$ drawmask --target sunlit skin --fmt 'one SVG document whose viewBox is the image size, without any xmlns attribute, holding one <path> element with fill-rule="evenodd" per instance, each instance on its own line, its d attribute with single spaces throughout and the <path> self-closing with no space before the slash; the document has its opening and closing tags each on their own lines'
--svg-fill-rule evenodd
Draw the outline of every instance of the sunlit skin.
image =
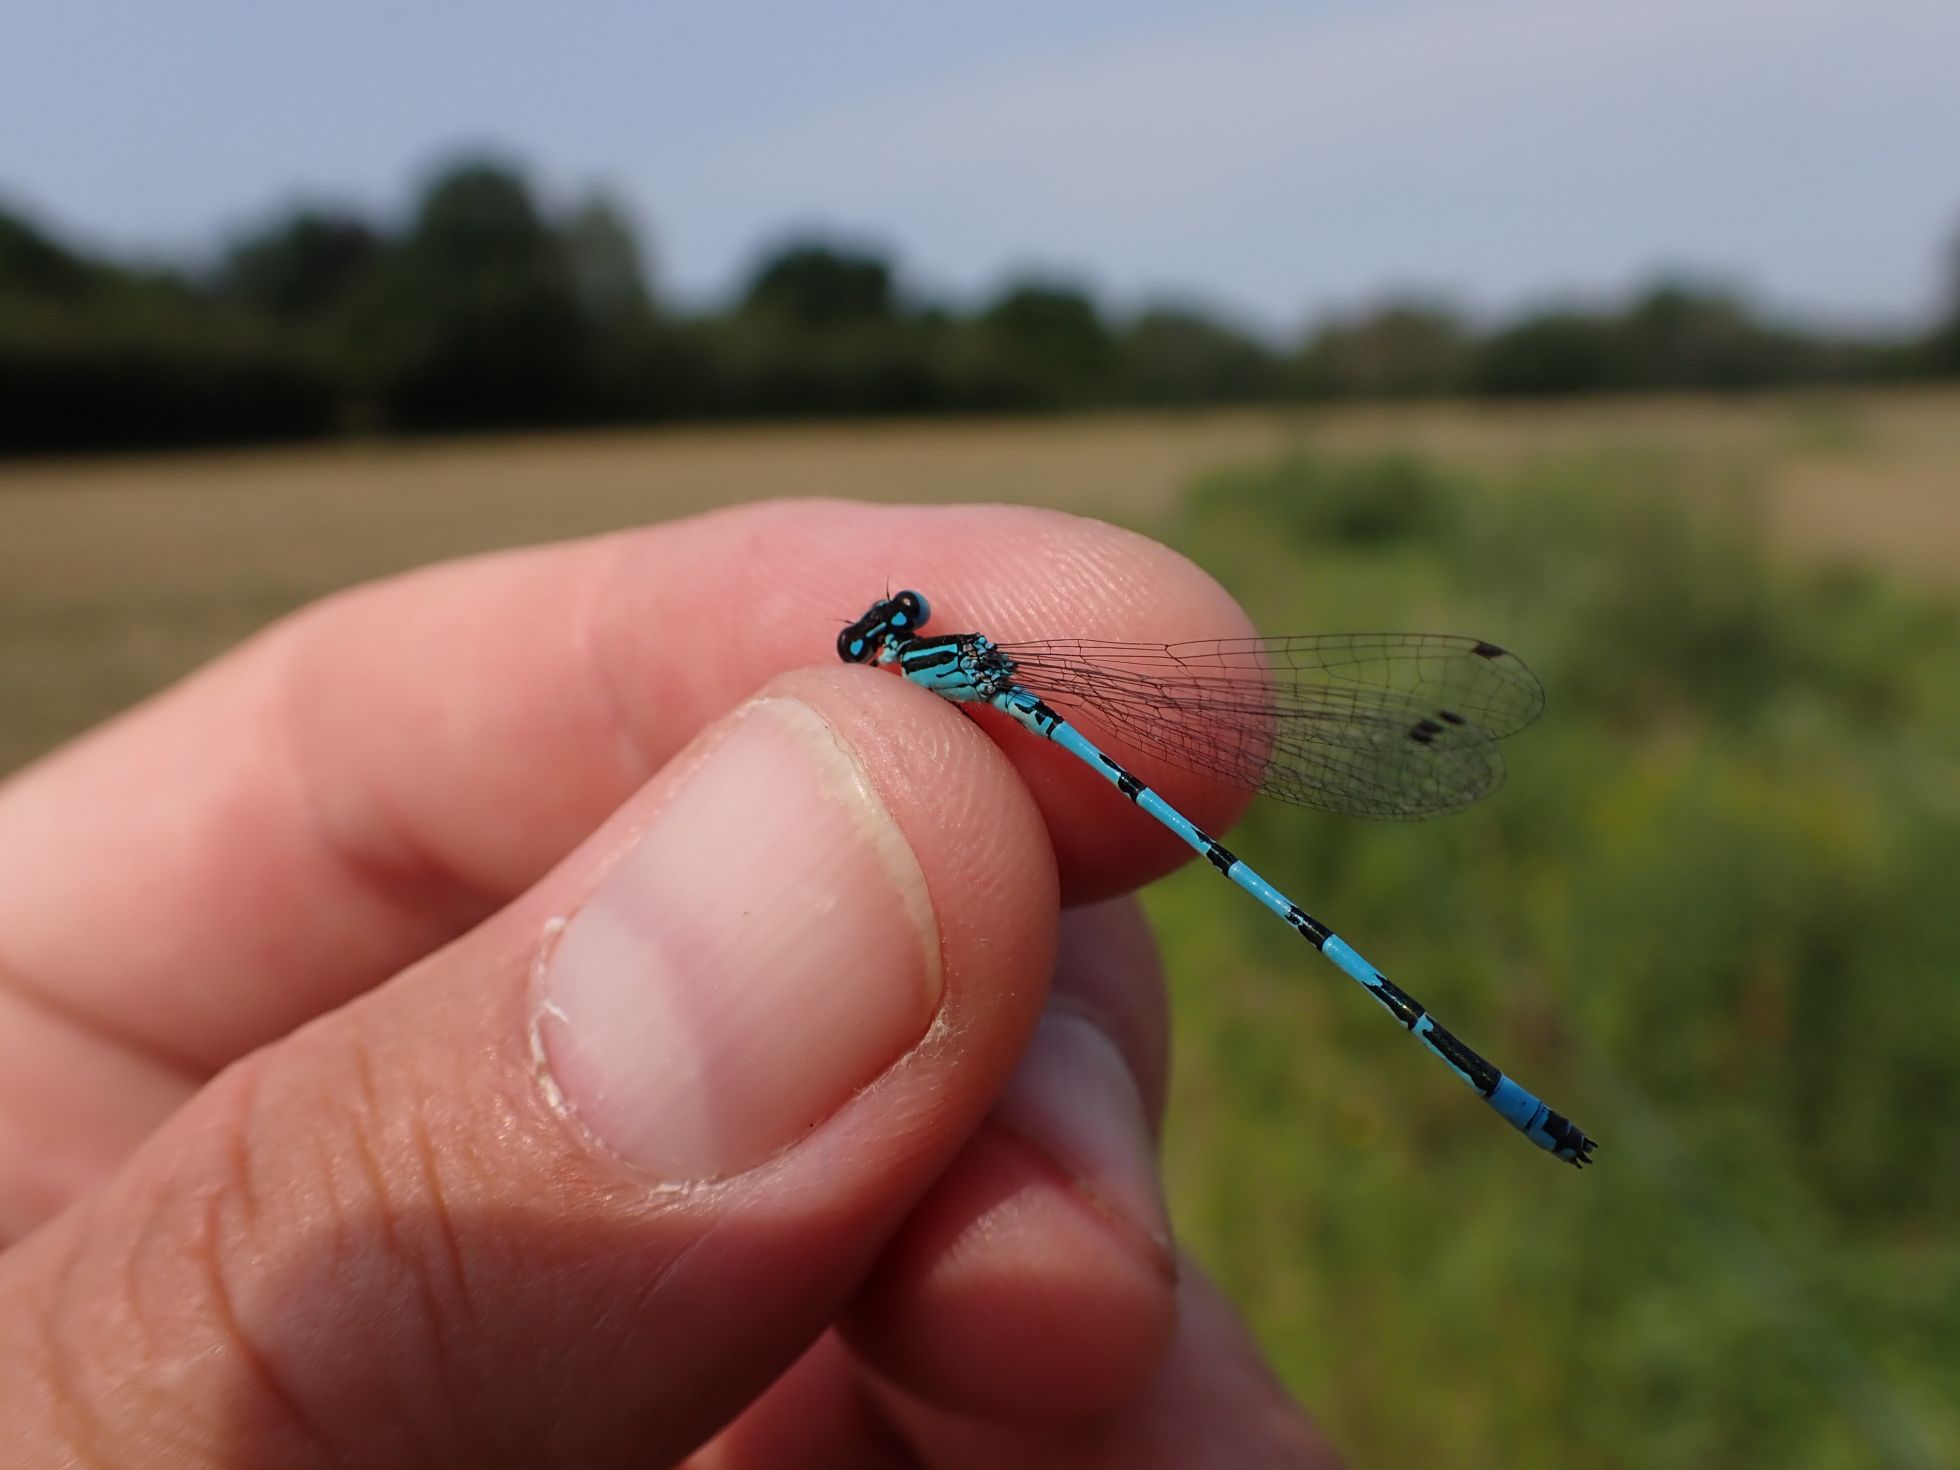
<svg viewBox="0 0 1960 1470">
<path fill-rule="evenodd" d="M 855 609 L 889 584 L 930 585 L 943 612 L 1010 637 L 1053 625 L 1107 638 L 1238 632 L 1245 620 L 1211 581 L 1162 547 L 1096 523 L 1019 508 L 912 510 L 792 502 L 437 568 L 300 613 L 164 695 L 0 786 L 0 1241 L 0 1462 L 189 1465 L 342 1462 L 820 1466 L 1304 1466 L 1334 1463 L 1222 1300 L 1150 1221 L 1168 1060 L 1162 974 L 1128 891 L 1180 860 L 1176 842 L 1110 805 L 1092 775 L 1034 740 L 994 744 L 986 725 L 880 672 L 836 666 L 819 610 Z M 756 690 L 809 711 L 854 752 L 923 874 L 943 978 L 932 1029 L 876 1079 L 763 1163 L 689 1190 L 652 1189 L 542 1082 L 535 996 L 558 918 L 572 921 L 727 741 Z M 1204 821 L 1229 824 L 1223 795 L 1154 771 Z M 1084 1161 L 1067 1144 L 1127 1125 L 1143 1146 Z M 1064 1058 L 1080 1087 L 1055 1089 L 1039 1057 Z"/>
</svg>

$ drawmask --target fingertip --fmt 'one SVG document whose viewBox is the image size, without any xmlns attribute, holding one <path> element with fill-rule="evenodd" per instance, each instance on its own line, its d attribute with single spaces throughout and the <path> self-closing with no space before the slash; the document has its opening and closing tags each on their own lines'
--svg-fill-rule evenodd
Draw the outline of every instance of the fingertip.
<svg viewBox="0 0 1960 1470">
<path fill-rule="evenodd" d="M 833 665 L 782 675 L 679 758 L 592 845 L 606 855 L 594 888 L 572 868 L 524 901 L 535 914 L 571 914 L 537 966 L 531 1010 L 553 1105 L 634 1167 L 670 1183 L 728 1178 L 757 1168 L 785 1150 L 851 1162 L 830 1184 L 841 1196 L 861 1173 L 898 1181 L 910 1170 L 938 1170 L 992 1103 L 1021 1055 L 1044 1001 L 1059 915 L 1054 865 L 1040 816 L 1000 751 L 945 703 L 885 673 Z"/>
<path fill-rule="evenodd" d="M 1108 1413 L 1069 1427 L 1032 1427 L 993 1420 L 878 1385 L 881 1406 L 923 1458 L 938 1466 L 1183 1466 L 1286 1467 L 1290 1470 L 1336 1470 L 1343 1460 L 1276 1379 L 1241 1320 L 1196 1267 L 1187 1263 L 1179 1282 L 1176 1328 L 1171 1342 L 1130 1398 Z"/>
<path fill-rule="evenodd" d="M 940 934 L 948 994 L 979 976 L 1021 977 L 1052 972 L 1060 913 L 1059 884 L 1048 827 L 1016 770 L 984 733 L 950 704 L 886 672 L 834 665 L 796 671 L 772 681 L 767 690 L 798 699 L 817 711 L 850 746 L 920 864 Z M 1013 997 L 1026 1011 L 1016 1041 L 1023 1041 L 1039 1010 L 1040 997 L 1017 986 Z M 959 1001 L 980 1001 L 985 995 L 969 982 Z"/>
<path fill-rule="evenodd" d="M 1060 926 L 1052 1005 L 1087 1017 L 1109 1040 L 1127 1064 L 1153 1135 L 1159 1130 L 1167 1102 L 1170 1036 L 1165 973 L 1155 937 L 1139 902 L 1132 897 L 1066 909 Z"/>
<path fill-rule="evenodd" d="M 826 1334 L 713 1441 L 686 1461 L 686 1470 L 916 1470 L 918 1464 L 865 1392 L 858 1363 L 834 1334 Z"/>
<path fill-rule="evenodd" d="M 990 1120 L 914 1214 L 850 1316 L 852 1342 L 878 1372 L 925 1401 L 1002 1423 L 1051 1424 L 1083 1420 L 1121 1403 L 1152 1369 L 1174 1326 L 1175 1254 L 1155 1156 L 1154 1123 L 1161 1109 L 1165 1034 L 1161 975 L 1147 928 L 1132 901 L 1069 911 L 1063 918 L 1051 1004 Z"/>
<path fill-rule="evenodd" d="M 880 1377 L 942 1409 L 1005 1423 L 1051 1426 L 1090 1419 L 1126 1401 L 1154 1370 L 1176 1329 L 1174 1258 L 1119 1227 L 1075 1189 L 1050 1158 L 1010 1131 L 991 1124 L 971 1141 L 959 1160 L 912 1215 L 845 1318 L 845 1334 L 855 1350 Z"/>
</svg>

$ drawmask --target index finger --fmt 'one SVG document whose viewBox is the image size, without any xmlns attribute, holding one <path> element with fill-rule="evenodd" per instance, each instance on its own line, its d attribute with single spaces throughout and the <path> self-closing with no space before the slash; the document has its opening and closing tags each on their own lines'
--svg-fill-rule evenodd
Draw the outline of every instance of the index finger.
<svg viewBox="0 0 1960 1470">
<path fill-rule="evenodd" d="M 943 631 L 1160 640 L 1244 633 L 1244 616 L 1208 576 L 1157 543 L 1101 523 L 1025 507 L 889 508 L 806 501 L 755 505 L 629 533 L 449 564 L 346 593 L 290 618 L 172 690 L 14 779 L 0 795 L 0 973 L 101 1030 L 197 1071 L 209 1071 L 388 977 L 526 889 L 702 728 L 783 669 L 834 659 L 836 629 L 890 589 L 926 590 Z M 1102 897 L 1167 870 L 1184 850 L 1063 752 L 1016 731 L 1001 740 L 1041 805 L 1070 898 Z M 1227 794 L 1138 761 L 1201 821 L 1219 821 Z"/>
</svg>

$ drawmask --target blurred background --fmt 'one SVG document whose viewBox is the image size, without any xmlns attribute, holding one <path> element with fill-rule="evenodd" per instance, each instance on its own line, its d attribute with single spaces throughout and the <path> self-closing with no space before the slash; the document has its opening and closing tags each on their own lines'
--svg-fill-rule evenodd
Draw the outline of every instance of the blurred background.
<svg viewBox="0 0 1960 1470">
<path fill-rule="evenodd" d="M 1250 0 L 819 9 L 753 0 L 677 14 L 604 5 L 283 8 L 188 0 L 148 12 L 84 3 L 10 15 L 0 83 L 0 767 L 16 768 L 309 598 L 418 562 L 785 494 L 1038 501 L 1129 523 L 1198 557 L 1273 631 L 1427 628 L 1480 634 L 1525 652 L 1551 690 L 1548 716 L 1512 746 L 1508 789 L 1468 816 L 1399 827 L 1261 809 L 1235 846 L 1604 1141 L 1583 1179 L 1519 1145 L 1256 908 L 1188 870 L 1150 893 L 1174 975 L 1178 1061 L 1169 1165 L 1181 1228 L 1250 1316 L 1286 1379 L 1358 1466 L 1927 1466 L 1960 1464 L 1960 900 L 1960 89 L 1960 11 L 1941 0 L 1666 0 L 1615 8 L 1510 0 L 1287 6 Z"/>
</svg>

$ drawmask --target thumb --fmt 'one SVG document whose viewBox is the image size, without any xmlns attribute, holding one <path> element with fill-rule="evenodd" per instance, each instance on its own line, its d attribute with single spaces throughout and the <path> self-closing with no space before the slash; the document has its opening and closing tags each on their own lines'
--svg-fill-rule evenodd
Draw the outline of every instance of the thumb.
<svg viewBox="0 0 1960 1470">
<path fill-rule="evenodd" d="M 908 1209 L 983 1116 L 1033 1025 L 1052 955 L 1056 882 L 1039 816 L 1006 762 L 970 721 L 899 680 L 846 669 L 792 676 L 700 740 L 535 889 L 474 932 L 359 1001 L 232 1067 L 158 1132 L 118 1176 L 0 1260 L 0 1462 L 153 1464 L 668 1463 L 708 1437 L 795 1359 L 848 1298 Z"/>
</svg>

